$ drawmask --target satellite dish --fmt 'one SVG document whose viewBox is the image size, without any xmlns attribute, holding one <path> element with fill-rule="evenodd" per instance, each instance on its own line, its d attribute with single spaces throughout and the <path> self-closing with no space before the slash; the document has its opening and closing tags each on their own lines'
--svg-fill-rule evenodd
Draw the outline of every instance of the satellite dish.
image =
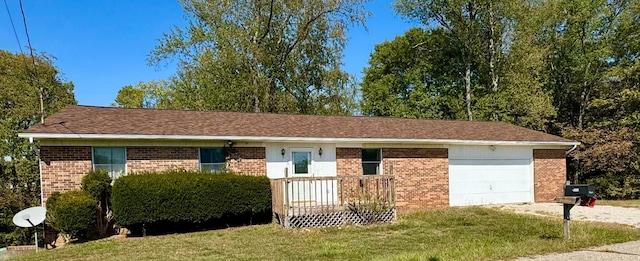
<svg viewBox="0 0 640 261">
<path fill-rule="evenodd" d="M 46 208 L 42 207 L 32 207 L 23 210 L 14 215 L 13 220 L 14 224 L 20 227 L 35 227 L 40 224 L 45 220 L 46 216 Z M 38 251 L 37 230 L 36 228 L 35 237 L 35 247 L 37 253 Z"/>
<path fill-rule="evenodd" d="M 17 213 L 13 218 L 13 223 L 18 226 L 23 227 L 34 227 L 40 224 L 45 220 L 46 216 L 46 208 L 42 207 L 32 207 L 23 210 Z"/>
</svg>

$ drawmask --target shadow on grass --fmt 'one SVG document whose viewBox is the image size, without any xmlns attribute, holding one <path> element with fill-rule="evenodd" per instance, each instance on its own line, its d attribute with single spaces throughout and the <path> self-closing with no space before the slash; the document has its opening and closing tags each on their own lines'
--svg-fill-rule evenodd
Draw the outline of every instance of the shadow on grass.
<svg viewBox="0 0 640 261">
<path fill-rule="evenodd" d="M 554 234 L 544 234 L 540 236 L 540 239 L 549 240 L 555 240 L 560 239 L 562 238 L 558 235 Z"/>
<path fill-rule="evenodd" d="M 132 232 L 128 237 L 154 236 L 181 233 L 186 233 L 211 230 L 224 229 L 232 227 L 237 227 L 253 225 L 267 224 L 272 222 L 272 213 L 270 210 L 267 212 L 242 215 L 228 216 L 203 222 L 181 222 L 161 221 L 143 224 L 137 224 L 126 227 Z"/>
</svg>

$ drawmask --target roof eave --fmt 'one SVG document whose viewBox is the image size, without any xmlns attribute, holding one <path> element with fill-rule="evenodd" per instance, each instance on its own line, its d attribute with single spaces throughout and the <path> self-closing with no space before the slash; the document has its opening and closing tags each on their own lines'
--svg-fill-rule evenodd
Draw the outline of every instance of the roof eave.
<svg viewBox="0 0 640 261">
<path fill-rule="evenodd" d="M 513 145 L 528 146 L 537 145 L 576 146 L 581 143 L 573 141 L 526 141 L 472 140 L 438 139 L 413 139 L 391 138 L 326 138 L 304 137 L 272 137 L 250 136 L 211 136 L 189 135 L 151 135 L 129 134 L 67 134 L 45 133 L 19 133 L 18 136 L 22 138 L 37 139 L 136 139 L 159 140 L 232 140 L 268 142 L 302 142 L 325 143 L 333 142 L 344 143 L 411 143 L 434 144 L 459 145 Z"/>
</svg>

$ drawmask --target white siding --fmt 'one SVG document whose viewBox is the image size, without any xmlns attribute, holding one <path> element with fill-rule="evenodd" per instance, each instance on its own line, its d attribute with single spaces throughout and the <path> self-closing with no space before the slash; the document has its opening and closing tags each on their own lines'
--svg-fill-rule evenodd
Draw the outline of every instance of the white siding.
<svg viewBox="0 0 640 261">
<path fill-rule="evenodd" d="M 334 144 L 315 144 L 293 143 L 267 143 L 266 148 L 267 174 L 268 178 L 284 178 L 285 167 L 291 169 L 290 162 L 291 152 L 291 148 L 312 148 L 312 174 L 316 177 L 336 177 L 336 149 Z M 284 157 L 281 153 L 281 149 L 285 149 Z M 320 148 L 322 148 L 322 156 L 318 153 Z"/>
</svg>

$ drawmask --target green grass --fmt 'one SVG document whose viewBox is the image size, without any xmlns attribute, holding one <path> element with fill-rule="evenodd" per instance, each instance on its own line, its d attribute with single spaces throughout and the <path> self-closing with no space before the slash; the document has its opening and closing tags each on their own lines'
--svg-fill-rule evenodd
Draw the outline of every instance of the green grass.
<svg viewBox="0 0 640 261">
<path fill-rule="evenodd" d="M 636 200 L 597 200 L 596 204 L 599 205 L 606 205 L 623 207 L 636 208 L 640 208 L 640 199 Z"/>
<path fill-rule="evenodd" d="M 453 208 L 400 215 L 398 221 L 391 224 L 371 226 L 315 229 L 284 229 L 274 224 L 252 226 L 210 231 L 141 238 L 109 239 L 67 246 L 58 249 L 20 256 L 13 260 L 196 260 L 409 260 L 493 260 L 555 252 L 564 252 L 594 246 L 640 239 L 640 231 L 628 226 L 598 223 L 572 222 L 572 239 L 568 241 L 561 239 L 562 227 L 561 219 L 518 214 L 493 209 L 477 208 Z"/>
</svg>

